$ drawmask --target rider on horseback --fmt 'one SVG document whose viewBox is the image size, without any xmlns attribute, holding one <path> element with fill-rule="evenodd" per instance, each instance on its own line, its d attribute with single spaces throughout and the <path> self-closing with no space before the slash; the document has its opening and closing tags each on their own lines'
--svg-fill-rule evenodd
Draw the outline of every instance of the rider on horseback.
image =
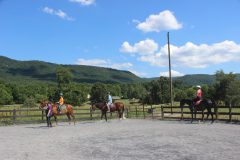
<svg viewBox="0 0 240 160">
<path fill-rule="evenodd" d="M 108 101 L 107 105 L 108 109 L 108 112 L 110 112 L 110 107 L 112 103 L 112 96 L 110 95 L 110 91 L 108 94 Z"/>
<path fill-rule="evenodd" d="M 62 107 L 64 103 L 63 95 L 64 94 L 60 93 L 60 97 L 58 103 L 57 101 L 58 105 L 58 111 L 61 115 L 61 107 Z"/>
<path fill-rule="evenodd" d="M 201 86 L 199 85 L 195 86 L 198 88 L 197 93 L 197 97 L 193 99 L 194 105 L 195 105 L 202 100 L 202 93 Z"/>
</svg>

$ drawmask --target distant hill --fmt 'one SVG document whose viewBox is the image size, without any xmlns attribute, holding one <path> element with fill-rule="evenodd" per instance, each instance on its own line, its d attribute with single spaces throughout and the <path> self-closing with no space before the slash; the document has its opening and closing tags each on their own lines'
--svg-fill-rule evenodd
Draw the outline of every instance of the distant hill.
<svg viewBox="0 0 240 160">
<path fill-rule="evenodd" d="M 90 66 L 78 65 L 62 65 L 51 63 L 40 61 L 22 61 L 14 60 L 0 55 L 0 79 L 11 82 L 26 82 L 31 81 L 52 82 L 56 82 L 56 71 L 57 67 L 62 66 L 70 68 L 74 77 L 73 76 L 73 81 L 76 82 L 83 83 L 81 82 L 88 83 L 93 83 L 97 82 L 108 83 L 127 83 L 146 82 L 150 82 L 151 80 L 155 80 L 160 77 L 152 78 L 141 78 L 128 71 L 125 71 L 107 68 Z M 214 75 L 202 74 L 195 74 L 193 75 L 187 75 L 180 77 L 174 77 L 172 81 L 178 80 L 182 81 L 186 85 L 195 85 L 208 84 L 210 85 L 214 83 L 216 79 Z M 237 77 L 240 81 L 240 74 L 237 74 Z"/>
<path fill-rule="evenodd" d="M 182 81 L 184 85 L 189 85 L 187 86 L 191 85 L 190 86 L 206 84 L 210 85 L 214 84 L 216 80 L 216 76 L 215 75 L 201 74 L 194 74 L 190 75 L 186 75 L 178 77 L 173 77 L 173 81 L 179 80 L 177 81 Z M 156 78 L 151 78 L 151 80 L 156 80 L 160 78 L 158 77 L 154 77 Z M 235 74 L 237 75 L 237 79 L 240 80 L 240 74 Z"/>
<path fill-rule="evenodd" d="M 11 59 L 6 57 L 0 56 L 0 77 L 2 80 L 13 81 L 23 81 L 30 80 L 43 81 L 56 82 L 56 71 L 57 67 L 61 66 L 68 67 L 72 71 L 73 77 L 73 81 L 77 82 L 96 83 L 94 82 L 111 83 L 130 83 L 142 81 L 141 78 L 128 71 L 123 71 L 114 69 L 98 67 L 91 66 L 77 65 L 61 65 L 39 61 L 20 61 Z"/>
<path fill-rule="evenodd" d="M 185 75 L 181 77 L 176 77 L 172 78 L 175 80 L 179 80 L 181 81 L 186 85 L 199 85 L 206 84 L 210 85 L 214 84 L 216 80 L 216 76 L 215 75 L 201 74 L 196 74 L 194 75 Z"/>
</svg>

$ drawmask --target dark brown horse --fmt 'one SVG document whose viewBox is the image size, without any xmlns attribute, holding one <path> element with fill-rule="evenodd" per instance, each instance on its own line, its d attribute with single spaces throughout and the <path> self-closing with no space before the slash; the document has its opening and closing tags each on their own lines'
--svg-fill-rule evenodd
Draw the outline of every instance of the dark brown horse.
<svg viewBox="0 0 240 160">
<path fill-rule="evenodd" d="M 72 105 L 68 104 L 65 104 L 66 107 L 63 109 L 62 110 L 60 115 L 57 109 L 58 107 L 56 103 L 54 104 L 52 104 L 53 114 L 53 116 L 55 120 L 55 121 L 57 125 L 57 116 L 65 114 L 67 115 L 69 122 L 70 125 L 71 123 L 71 116 L 72 118 L 75 126 L 75 118 Z M 47 103 L 49 102 L 45 100 L 46 101 L 42 101 L 40 104 L 40 109 L 47 109 L 45 108 Z"/>
<path fill-rule="evenodd" d="M 216 106 L 215 101 L 211 100 L 207 100 L 205 99 L 201 100 L 199 104 L 195 105 L 194 104 L 193 100 L 187 99 L 182 99 L 180 102 L 180 106 L 182 110 L 184 108 L 182 107 L 186 104 L 187 104 L 191 112 L 192 118 L 191 122 L 193 122 L 193 115 L 195 115 L 195 119 L 196 119 L 196 115 L 198 111 L 201 111 L 202 113 L 202 121 L 204 121 L 204 112 L 207 108 L 208 113 L 207 111 L 207 120 L 209 116 L 211 113 L 212 123 L 214 122 L 213 113 L 211 109 L 214 108 L 214 113 L 216 110 Z"/>
<path fill-rule="evenodd" d="M 119 116 L 119 119 L 125 119 L 124 112 L 124 104 L 121 102 L 116 102 L 112 104 L 111 104 L 110 108 L 110 112 L 114 112 L 117 111 Z M 108 110 L 107 103 L 93 103 L 92 105 L 92 109 L 94 112 L 97 107 L 100 111 L 101 109 L 101 121 L 104 115 L 105 117 L 106 122 L 107 120 L 107 112 Z"/>
</svg>

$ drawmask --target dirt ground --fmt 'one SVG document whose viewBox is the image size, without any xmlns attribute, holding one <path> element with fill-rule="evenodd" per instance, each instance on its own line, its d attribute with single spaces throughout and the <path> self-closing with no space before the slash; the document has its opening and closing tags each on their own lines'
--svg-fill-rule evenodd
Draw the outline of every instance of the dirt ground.
<svg viewBox="0 0 240 160">
<path fill-rule="evenodd" d="M 210 124 L 209 122 L 203 123 L 193 123 L 182 121 L 137 120 L 132 119 L 122 120 L 111 120 L 106 123 L 105 121 L 89 122 L 78 122 L 75 126 L 64 123 L 48 129 L 45 124 L 31 125 L 24 125 L 0 127 L 0 160 L 54 160 L 102 160 L 106 159 L 121 160 L 171 160 L 240 160 L 240 125 L 236 124 L 228 124 L 218 123 Z"/>
</svg>

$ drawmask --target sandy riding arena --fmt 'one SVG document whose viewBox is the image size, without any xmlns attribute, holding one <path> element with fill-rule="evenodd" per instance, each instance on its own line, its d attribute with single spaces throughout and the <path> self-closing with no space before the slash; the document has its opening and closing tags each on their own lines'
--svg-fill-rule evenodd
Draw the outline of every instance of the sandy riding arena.
<svg viewBox="0 0 240 160">
<path fill-rule="evenodd" d="M 51 128 L 45 127 L 45 124 L 31 125 L 25 125 L 0 127 L 0 159 L 3 160 L 65 160 L 101 160 L 105 159 L 122 160 L 142 160 L 140 159 L 153 160 L 228 160 L 226 159 L 236 160 L 240 160 L 240 125 L 234 124 L 230 124 L 216 123 L 212 124 L 208 123 L 195 123 L 171 121 L 147 120 L 128 120 L 121 121 L 117 120 L 89 122 L 78 122 L 75 126 L 62 123 L 58 126 Z"/>
</svg>

